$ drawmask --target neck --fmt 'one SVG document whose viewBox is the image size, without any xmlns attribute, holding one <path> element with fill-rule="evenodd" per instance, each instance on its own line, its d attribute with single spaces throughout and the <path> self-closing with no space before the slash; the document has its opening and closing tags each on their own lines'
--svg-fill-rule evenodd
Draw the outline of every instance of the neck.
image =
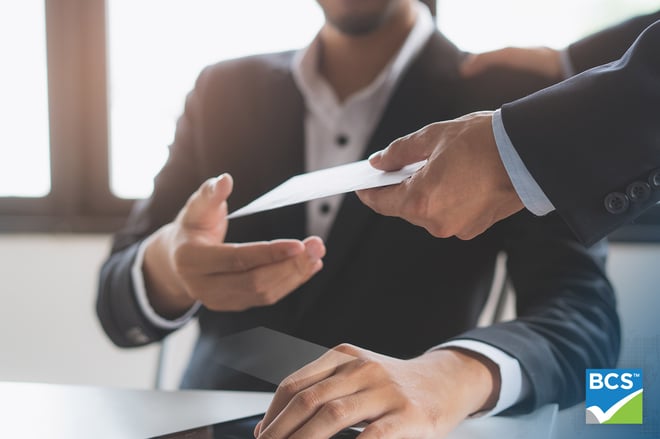
<svg viewBox="0 0 660 439">
<path fill-rule="evenodd" d="M 344 101 L 347 97 L 365 87 L 373 81 L 397 52 L 403 44 L 414 25 L 416 16 L 416 12 L 412 2 L 403 2 L 400 10 L 393 13 L 391 18 L 377 29 L 367 34 L 359 36 L 344 34 L 326 22 L 320 33 L 322 48 L 319 65 L 320 72 L 330 84 L 339 100 Z"/>
</svg>

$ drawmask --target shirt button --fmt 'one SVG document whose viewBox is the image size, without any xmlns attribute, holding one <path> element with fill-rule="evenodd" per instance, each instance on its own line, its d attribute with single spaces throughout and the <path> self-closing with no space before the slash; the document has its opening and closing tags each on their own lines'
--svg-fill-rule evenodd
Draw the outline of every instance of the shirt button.
<svg viewBox="0 0 660 439">
<path fill-rule="evenodd" d="M 345 147 L 348 143 L 348 137 L 344 134 L 339 134 L 336 138 L 336 142 L 338 146 L 343 147 Z"/>
<path fill-rule="evenodd" d="M 330 204 L 328 203 L 322 203 L 319 208 L 321 214 L 326 215 L 330 212 L 331 208 Z"/>
</svg>

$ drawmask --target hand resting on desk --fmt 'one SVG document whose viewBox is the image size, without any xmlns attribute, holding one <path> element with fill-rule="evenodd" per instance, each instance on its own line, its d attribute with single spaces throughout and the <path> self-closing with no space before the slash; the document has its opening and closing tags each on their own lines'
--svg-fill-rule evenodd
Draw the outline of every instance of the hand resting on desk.
<svg viewBox="0 0 660 439">
<path fill-rule="evenodd" d="M 442 438 L 469 415 L 494 405 L 493 397 L 499 390 L 499 378 L 481 360 L 459 350 L 447 349 L 435 350 L 410 360 L 395 359 L 349 345 L 341 345 L 291 375 L 282 381 L 263 420 L 255 429 L 255 437 L 262 439 L 326 439 L 342 429 L 365 421 L 370 423 L 359 436 L 360 439 L 387 438 Z"/>
</svg>

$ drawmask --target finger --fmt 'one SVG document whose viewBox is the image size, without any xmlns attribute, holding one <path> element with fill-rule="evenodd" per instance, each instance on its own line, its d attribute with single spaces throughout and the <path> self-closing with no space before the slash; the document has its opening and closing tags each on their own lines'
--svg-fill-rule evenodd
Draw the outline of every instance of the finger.
<svg viewBox="0 0 660 439">
<path fill-rule="evenodd" d="M 269 437 L 301 437 L 305 438 L 320 437 L 326 438 L 346 427 L 357 423 L 373 412 L 364 410 L 370 407 L 353 395 L 359 394 L 365 384 L 365 380 L 359 380 L 342 373 L 340 368 L 335 374 L 297 393 L 267 427 L 261 429 Z M 312 424 L 312 428 L 307 427 L 308 422 Z M 359 413 L 358 408 L 362 409 Z"/>
<path fill-rule="evenodd" d="M 226 201 L 232 190 L 233 186 L 233 178 L 228 174 L 223 174 L 220 176 L 206 181 L 200 187 L 188 200 L 180 215 L 182 224 L 187 227 L 199 229 L 209 229 L 217 227 L 221 223 L 226 222 L 227 209 L 227 205 Z"/>
<path fill-rule="evenodd" d="M 259 421 L 255 427 L 254 431 L 253 432 L 254 437 L 256 438 L 260 435 L 262 423 L 262 421 Z"/>
<path fill-rule="evenodd" d="M 370 164 L 375 168 L 387 171 L 392 171 L 400 169 L 407 165 L 427 159 L 433 150 L 435 145 L 434 139 L 429 137 L 427 127 L 420 130 L 409 135 L 395 140 L 386 148 L 373 154 L 369 158 Z"/>
<path fill-rule="evenodd" d="M 292 439 L 315 438 L 327 438 L 346 428 L 353 426 L 361 422 L 379 418 L 391 410 L 385 390 L 375 388 L 361 391 L 334 399 L 326 403 L 308 420 L 301 425 L 290 438 Z M 277 427 L 278 417 L 271 427 Z"/>
<path fill-rule="evenodd" d="M 401 184 L 357 191 L 356 193 L 358 197 L 362 202 L 373 210 L 382 215 L 389 216 L 401 216 L 401 211 L 407 195 L 407 186 L 401 182 Z"/>
<path fill-rule="evenodd" d="M 263 430 L 268 427 L 284 408 L 289 404 L 293 397 L 302 391 L 326 379 L 334 374 L 339 367 L 356 359 L 354 355 L 338 350 L 343 348 L 341 346 L 337 348 L 330 350 L 314 361 L 306 365 L 286 378 L 280 383 L 271 403 L 262 422 L 261 429 Z"/>
<path fill-rule="evenodd" d="M 277 263 L 301 254 L 305 251 L 305 245 L 299 240 L 275 240 L 267 242 L 256 242 L 236 244 L 199 245 L 195 244 L 181 246 L 177 252 L 177 261 L 181 270 L 187 273 L 207 274 L 218 273 L 244 272 L 260 266 Z"/>
<path fill-rule="evenodd" d="M 408 435 L 402 434 L 403 424 L 400 419 L 399 420 L 395 414 L 386 414 L 378 419 L 376 419 L 367 426 L 358 437 L 358 439 L 377 439 L 395 437 L 407 437 Z"/>
<path fill-rule="evenodd" d="M 277 302 L 290 293 L 320 270 L 323 266 L 321 258 L 325 255 L 325 248 L 320 239 L 316 238 L 305 242 L 305 251 L 299 255 L 276 263 L 262 266 L 240 273 L 227 273 L 205 276 L 198 280 L 191 280 L 193 289 L 199 291 L 203 297 L 199 297 L 206 306 L 214 310 L 234 311 L 247 309 L 251 307 L 271 305 Z"/>
<path fill-rule="evenodd" d="M 471 77 L 476 76 L 484 72 L 493 67 L 510 64 L 507 54 L 510 52 L 510 47 L 477 54 L 469 54 L 460 65 L 460 72 L 465 77 Z"/>
<path fill-rule="evenodd" d="M 478 60 L 480 55 L 474 54 L 468 54 L 464 59 L 460 65 L 459 70 L 462 76 L 466 77 L 470 77 L 475 75 L 479 73 L 479 68 L 480 64 Z"/>
</svg>

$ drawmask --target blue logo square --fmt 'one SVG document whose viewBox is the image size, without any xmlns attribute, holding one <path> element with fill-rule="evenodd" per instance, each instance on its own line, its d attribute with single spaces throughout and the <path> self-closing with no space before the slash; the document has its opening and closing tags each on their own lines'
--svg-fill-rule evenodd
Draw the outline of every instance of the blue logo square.
<svg viewBox="0 0 660 439">
<path fill-rule="evenodd" d="M 642 424 L 643 412 L 643 378 L 641 369 L 586 369 L 586 424 Z"/>
</svg>

